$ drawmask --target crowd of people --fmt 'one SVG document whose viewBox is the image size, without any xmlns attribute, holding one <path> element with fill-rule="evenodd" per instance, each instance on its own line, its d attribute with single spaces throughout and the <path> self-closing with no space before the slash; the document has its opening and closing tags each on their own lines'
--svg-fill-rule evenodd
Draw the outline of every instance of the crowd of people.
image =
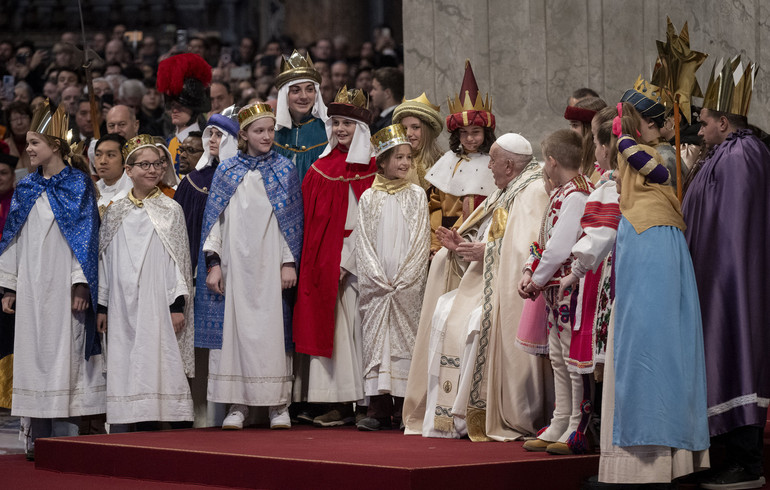
<svg viewBox="0 0 770 490">
<path fill-rule="evenodd" d="M 83 91 L 82 74 L 59 51 L 52 69 L 30 63 L 29 97 L 7 105 L 9 149 L 0 156 L 0 207 L 4 224 L 0 249 L 0 285 L 3 289 L 0 346 L 0 403 L 22 418 L 22 434 L 31 459 L 38 437 L 200 426 L 237 430 L 264 419 L 272 430 L 306 423 L 321 427 L 355 425 L 360 431 L 402 430 L 408 435 L 502 441 L 525 440 L 524 449 L 561 455 L 601 450 L 599 481 L 610 483 L 666 483 L 695 473 L 703 488 L 757 488 L 763 485 L 762 451 L 770 388 L 764 353 L 770 345 L 762 308 L 770 299 L 770 257 L 750 247 L 770 238 L 770 150 L 747 125 L 748 105 L 709 87 L 701 109 L 684 110 L 682 162 L 672 144 L 674 117 L 657 88 L 641 78 L 617 101 L 607 102 L 591 89 L 576 90 L 564 111 L 565 127 L 542 138 L 540 163 L 529 140 L 517 133 L 496 134 L 490 99 L 479 88 L 469 61 L 446 116 L 418 89 L 405 90 L 398 52 L 387 41 L 353 59 L 336 55 L 326 39 L 303 51 L 273 41 L 257 56 L 245 37 L 234 60 L 219 58 L 205 38 L 191 37 L 187 52 L 157 55 L 147 37 L 132 62 L 120 37 L 105 43 L 105 69 L 92 80 L 94 99 Z M 754 66 L 735 76 L 737 64 L 728 64 L 722 80 L 746 85 Z M 253 68 L 255 83 L 232 78 L 244 65 Z M 725 460 L 709 459 L 714 445 L 727 446 Z M 445 128 L 450 135 L 447 152 L 436 141 Z"/>
</svg>

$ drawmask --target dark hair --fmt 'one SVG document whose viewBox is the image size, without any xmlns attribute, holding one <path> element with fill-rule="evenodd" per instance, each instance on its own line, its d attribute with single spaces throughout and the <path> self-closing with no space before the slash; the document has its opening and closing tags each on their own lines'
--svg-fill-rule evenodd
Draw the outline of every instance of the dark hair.
<svg viewBox="0 0 770 490">
<path fill-rule="evenodd" d="M 191 41 L 196 40 L 200 40 L 203 44 L 204 49 L 207 49 L 209 46 L 209 42 L 204 36 L 198 35 L 192 35 L 188 40 L 188 46 Z"/>
<path fill-rule="evenodd" d="M 598 98 L 599 96 L 597 92 L 590 88 L 583 87 L 575 90 L 572 94 L 572 98 L 578 99 L 582 99 L 588 97 L 594 97 Z"/>
<path fill-rule="evenodd" d="M 600 145 L 607 146 L 610 151 L 610 165 L 611 169 L 617 169 L 617 151 L 614 150 L 613 143 L 613 136 L 612 129 L 613 123 L 611 119 L 600 123 L 597 133 L 597 139 Z"/>
<path fill-rule="evenodd" d="M 376 157 L 376 164 L 378 173 L 382 173 L 384 168 L 384 162 L 388 161 L 388 160 L 394 152 L 397 146 L 395 146 L 385 151 Z"/>
<path fill-rule="evenodd" d="M 77 83 L 80 84 L 82 83 L 82 78 L 80 70 L 78 69 L 71 68 L 67 66 L 59 66 L 52 69 L 58 73 L 56 77 L 57 81 L 62 72 L 69 72 L 75 74 L 77 79 Z"/>
<path fill-rule="evenodd" d="M 103 143 L 108 141 L 112 141 L 118 143 L 121 156 L 121 160 L 125 161 L 124 160 L 122 150 L 127 141 L 123 136 L 117 133 L 109 133 L 101 136 L 96 143 L 94 149 L 95 151 Z"/>
<path fill-rule="evenodd" d="M 396 68 L 390 67 L 383 67 L 374 71 L 373 77 L 381 85 L 383 90 L 390 89 L 394 99 L 398 104 L 404 98 L 404 74 Z"/>
<path fill-rule="evenodd" d="M 200 131 L 190 131 L 187 136 L 189 137 L 198 138 L 202 138 L 202 132 Z"/>
<path fill-rule="evenodd" d="M 228 95 L 231 95 L 232 93 L 231 87 L 229 83 L 225 81 L 220 80 L 216 80 L 211 82 L 211 85 L 216 84 L 222 85 L 225 88 Z"/>
<path fill-rule="evenodd" d="M 30 105 L 26 103 L 19 101 L 10 103 L 6 110 L 6 114 L 10 120 L 10 115 L 14 112 L 27 115 L 28 117 L 32 118 L 32 113 Z"/>
<path fill-rule="evenodd" d="M 369 66 L 362 66 L 357 69 L 355 73 L 355 78 L 357 78 L 360 74 L 364 72 L 368 72 L 373 73 L 373 68 Z"/>
<path fill-rule="evenodd" d="M 483 127 L 484 133 L 484 139 L 482 143 L 479 147 L 478 151 L 482 153 L 488 154 L 496 139 L 494 129 L 490 127 Z M 456 155 L 460 156 L 465 153 L 460 140 L 460 127 L 450 133 L 449 142 L 449 147 Z"/>
<path fill-rule="evenodd" d="M 590 175 L 593 171 L 593 165 L 595 161 L 595 147 L 593 141 L 593 137 L 591 129 L 591 123 L 582 122 L 583 132 L 583 145 L 581 161 L 581 174 Z M 607 107 L 606 102 L 598 97 L 589 96 L 577 101 L 575 107 L 599 111 Z"/>
<path fill-rule="evenodd" d="M 746 129 L 749 127 L 747 117 L 745 116 L 730 113 L 706 108 L 710 116 L 716 119 L 723 117 L 725 117 L 730 125 L 735 129 Z"/>
<path fill-rule="evenodd" d="M 562 129 L 556 131 L 547 137 L 541 144 L 543 158 L 551 157 L 556 161 L 559 166 L 569 170 L 580 171 L 582 147 L 582 139 L 576 132 L 569 129 Z"/>
</svg>

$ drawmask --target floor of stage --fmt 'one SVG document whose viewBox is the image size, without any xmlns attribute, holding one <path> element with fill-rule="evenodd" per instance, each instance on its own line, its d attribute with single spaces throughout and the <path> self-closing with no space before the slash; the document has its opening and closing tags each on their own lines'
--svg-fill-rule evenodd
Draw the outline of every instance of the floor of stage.
<svg viewBox="0 0 770 490">
<path fill-rule="evenodd" d="M 501 488 L 579 489 L 584 480 L 597 472 L 599 455 L 558 456 L 524 451 L 521 442 L 499 443 L 474 443 L 468 440 L 440 439 L 405 436 L 400 431 L 361 432 L 349 427 L 326 429 L 299 426 L 286 431 L 272 431 L 266 428 L 251 428 L 241 431 L 223 431 L 217 428 L 57 438 L 38 441 L 35 463 L 26 462 L 23 455 L 0 455 L 0 488 L 112 489 L 155 488 L 249 488 L 272 489 L 307 488 L 348 488 L 365 485 L 367 490 L 388 489 L 450 489 L 482 486 L 486 490 Z M 766 464 L 770 458 L 770 423 L 765 432 Z"/>
<path fill-rule="evenodd" d="M 259 428 L 240 431 L 224 431 L 217 429 L 201 429 L 60 438 L 38 441 L 35 468 L 64 472 L 187 483 L 254 488 L 346 488 L 366 481 L 368 489 L 421 488 L 458 488 L 483 482 L 486 489 L 511 488 L 512 482 L 534 483 L 546 473 L 564 488 L 578 488 L 580 481 L 597 472 L 599 455 L 559 456 L 524 451 L 521 442 L 503 443 L 473 443 L 468 440 L 434 439 L 403 435 L 400 431 L 361 432 L 349 427 L 330 429 L 295 427 L 287 431 L 274 431 Z"/>
</svg>

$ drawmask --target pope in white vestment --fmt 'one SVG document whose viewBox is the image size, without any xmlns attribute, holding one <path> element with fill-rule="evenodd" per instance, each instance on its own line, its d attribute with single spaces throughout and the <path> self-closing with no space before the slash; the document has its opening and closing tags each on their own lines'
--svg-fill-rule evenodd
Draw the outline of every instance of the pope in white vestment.
<svg viewBox="0 0 770 490">
<path fill-rule="evenodd" d="M 513 350 L 515 331 L 523 302 L 515 301 L 511 306 L 508 292 L 516 292 L 508 280 L 498 288 L 495 282 L 500 267 L 514 267 L 527 252 L 516 247 L 536 234 L 539 217 L 548 201 L 537 164 L 531 160 L 531 146 L 521 136 L 509 134 L 500 138 L 492 148 L 490 165 L 498 188 L 468 218 L 455 233 L 457 243 L 464 243 L 455 252 L 445 248 L 437 253 L 432 262 L 409 378 L 404 410 L 406 434 L 421 434 L 426 437 L 460 437 L 469 434 L 473 440 L 508 440 L 532 433 L 543 420 L 543 408 L 548 391 L 543 363 Z M 504 178 L 497 175 L 504 164 L 507 168 Z M 473 248 L 478 249 L 478 257 L 465 252 Z"/>
</svg>

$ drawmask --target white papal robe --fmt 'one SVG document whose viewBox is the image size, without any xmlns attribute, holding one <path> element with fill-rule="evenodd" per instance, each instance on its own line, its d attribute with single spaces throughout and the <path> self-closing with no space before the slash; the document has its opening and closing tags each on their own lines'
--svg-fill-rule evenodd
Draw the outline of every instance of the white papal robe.
<svg viewBox="0 0 770 490">
<path fill-rule="evenodd" d="M 147 206 L 138 207 L 131 204 L 111 239 L 100 255 L 99 274 L 100 288 L 99 303 L 108 307 L 107 352 L 107 423 L 112 424 L 126 424 L 145 421 L 193 421 L 192 400 L 177 336 L 174 331 L 169 307 L 180 295 L 189 303 L 191 295 L 185 274 L 165 247 L 148 214 Z M 104 231 L 114 214 L 111 208 L 105 216 Z M 181 208 L 174 203 L 174 208 L 180 215 L 176 223 L 184 223 Z M 154 198 L 173 202 L 170 198 L 160 195 Z M 189 254 L 186 242 L 180 248 Z M 185 329 L 191 329 L 193 324 L 186 324 Z"/>
<path fill-rule="evenodd" d="M 222 349 L 210 349 L 209 366 L 208 400 L 212 402 L 244 404 L 250 406 L 267 406 L 288 405 L 290 401 L 292 376 L 292 360 L 285 348 L 281 280 L 281 265 L 295 260 L 279 227 L 265 188 L 262 176 L 257 169 L 247 172 L 224 210 L 206 238 L 203 247 L 204 252 L 218 254 L 220 258 L 225 294 Z"/>
<path fill-rule="evenodd" d="M 103 371 L 103 356 L 97 355 L 85 361 L 85 312 L 72 313 L 72 285 L 87 282 L 79 263 L 56 222 L 47 194 L 43 191 L 33 206 L 24 225 L 0 258 L 0 286 L 16 291 L 12 415 L 37 418 L 58 418 L 105 413 L 106 380 Z"/>
</svg>

